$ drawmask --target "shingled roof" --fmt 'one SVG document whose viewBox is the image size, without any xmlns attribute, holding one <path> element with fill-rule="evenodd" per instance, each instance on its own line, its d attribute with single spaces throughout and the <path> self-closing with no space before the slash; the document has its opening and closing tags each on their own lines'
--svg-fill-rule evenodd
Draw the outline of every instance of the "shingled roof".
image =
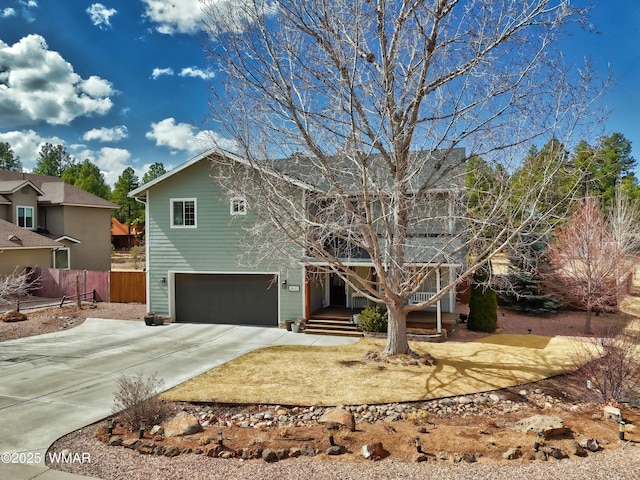
<svg viewBox="0 0 640 480">
<path fill-rule="evenodd" d="M 36 189 L 42 193 L 38 200 L 42 204 L 79 206 L 114 209 L 120 207 L 118 205 L 85 191 L 72 186 L 62 181 L 59 177 L 10 171 L 6 171 L 0 170 L 0 194 L 6 193 L 10 193 L 23 186 L 27 183 L 31 183 Z"/>
<path fill-rule="evenodd" d="M 64 245 L 50 238 L 19 226 L 0 218 L 0 249 L 4 250 L 9 249 L 34 248 L 57 248 L 64 247 Z"/>
</svg>

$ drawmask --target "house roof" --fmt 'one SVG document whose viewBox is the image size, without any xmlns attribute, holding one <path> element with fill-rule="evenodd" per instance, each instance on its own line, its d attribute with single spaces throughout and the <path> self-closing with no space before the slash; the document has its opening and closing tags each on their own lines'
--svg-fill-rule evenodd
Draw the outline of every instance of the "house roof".
<svg viewBox="0 0 640 480">
<path fill-rule="evenodd" d="M 138 229 L 132 226 L 129 232 L 129 226 L 122 224 L 117 218 L 113 217 L 111 219 L 111 236 L 123 236 L 134 235 L 140 233 Z"/>
<path fill-rule="evenodd" d="M 46 248 L 50 249 L 63 247 L 64 245 L 46 236 L 18 226 L 0 218 L 0 249 L 23 249 Z"/>
<path fill-rule="evenodd" d="M 464 187 L 464 168 L 460 169 L 464 164 L 466 157 L 464 148 L 454 148 L 444 152 L 440 151 L 428 152 L 411 152 L 414 158 L 432 159 L 431 161 L 417 162 L 412 163 L 424 165 L 413 178 L 411 184 L 412 188 L 420 188 L 424 185 L 430 185 L 430 190 L 458 189 Z M 261 170 L 269 174 L 284 178 L 303 188 L 312 190 L 316 189 L 324 190 L 330 187 L 325 177 L 314 168 L 312 158 L 302 155 L 295 155 L 286 159 L 273 160 L 269 165 L 260 165 Z M 191 159 L 152 181 L 141 186 L 129 192 L 129 197 L 144 197 L 147 190 L 199 162 L 214 156 L 223 156 L 248 166 L 256 167 L 245 159 L 233 153 L 216 148 L 212 148 Z M 354 184 L 354 178 L 350 173 L 355 165 L 346 158 L 334 157 L 332 161 L 336 172 L 342 172 L 343 176 L 337 180 L 348 188 Z M 369 156 L 373 165 L 372 171 L 380 173 L 379 177 L 385 182 L 389 181 L 388 177 L 383 174 L 385 167 L 383 158 L 379 155 Z"/>
<path fill-rule="evenodd" d="M 23 179 L 19 179 L 17 180 L 0 180 L 0 194 L 10 194 L 15 192 L 25 186 L 30 186 L 36 191 L 38 195 L 44 195 L 44 192 L 39 188 L 35 184 L 29 180 Z"/>
<path fill-rule="evenodd" d="M 10 171 L 0 170 L 0 194 L 12 193 L 26 184 L 32 185 L 39 195 L 39 203 L 53 205 L 64 205 L 114 209 L 120 207 L 116 204 L 108 201 L 90 193 L 72 186 L 62 181 L 59 177 Z"/>
</svg>

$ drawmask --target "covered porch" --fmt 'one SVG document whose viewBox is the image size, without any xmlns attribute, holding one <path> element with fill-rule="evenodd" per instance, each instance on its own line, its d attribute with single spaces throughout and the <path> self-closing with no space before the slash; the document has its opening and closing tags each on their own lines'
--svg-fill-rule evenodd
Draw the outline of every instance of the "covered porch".
<svg viewBox="0 0 640 480">
<path fill-rule="evenodd" d="M 348 284 L 335 273 L 322 272 L 315 266 L 306 264 L 305 269 L 304 310 L 304 319 L 344 319 L 349 320 L 353 314 L 358 313 L 372 302 L 364 295 Z M 408 328 L 419 329 L 431 329 L 441 333 L 443 328 L 449 331 L 456 324 L 458 317 L 455 312 L 456 304 L 456 293 L 454 287 L 447 294 L 432 305 L 420 311 L 411 312 L 408 317 Z M 422 282 L 421 289 L 413 295 L 409 302 L 416 305 L 431 299 L 455 278 L 455 265 L 441 265 L 432 269 Z M 360 263 L 352 266 L 359 277 L 375 284 L 376 280 L 375 272 L 372 266 Z"/>
</svg>

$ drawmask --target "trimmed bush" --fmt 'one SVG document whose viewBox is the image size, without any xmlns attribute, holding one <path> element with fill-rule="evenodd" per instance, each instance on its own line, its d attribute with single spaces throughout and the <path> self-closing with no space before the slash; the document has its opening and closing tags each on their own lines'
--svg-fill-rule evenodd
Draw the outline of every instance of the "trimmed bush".
<svg viewBox="0 0 640 480">
<path fill-rule="evenodd" d="M 480 283 L 472 284 L 469 306 L 469 314 L 467 326 L 469 330 L 492 333 L 497 329 L 497 299 L 495 291 Z"/>
<path fill-rule="evenodd" d="M 386 333 L 388 326 L 388 312 L 378 305 L 373 306 L 368 306 L 360 312 L 360 317 L 358 325 L 361 330 L 365 332 L 371 332 Z"/>
</svg>

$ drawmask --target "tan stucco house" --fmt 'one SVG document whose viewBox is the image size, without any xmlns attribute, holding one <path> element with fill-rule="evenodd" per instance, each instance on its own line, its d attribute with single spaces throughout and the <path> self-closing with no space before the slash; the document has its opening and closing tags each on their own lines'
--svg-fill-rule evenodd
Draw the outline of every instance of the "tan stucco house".
<svg viewBox="0 0 640 480">
<path fill-rule="evenodd" d="M 67 184 L 58 177 L 0 170 L 0 273 L 12 273 L 16 267 L 34 266 L 65 269 L 110 270 L 111 241 L 111 213 L 118 205 Z"/>
</svg>

